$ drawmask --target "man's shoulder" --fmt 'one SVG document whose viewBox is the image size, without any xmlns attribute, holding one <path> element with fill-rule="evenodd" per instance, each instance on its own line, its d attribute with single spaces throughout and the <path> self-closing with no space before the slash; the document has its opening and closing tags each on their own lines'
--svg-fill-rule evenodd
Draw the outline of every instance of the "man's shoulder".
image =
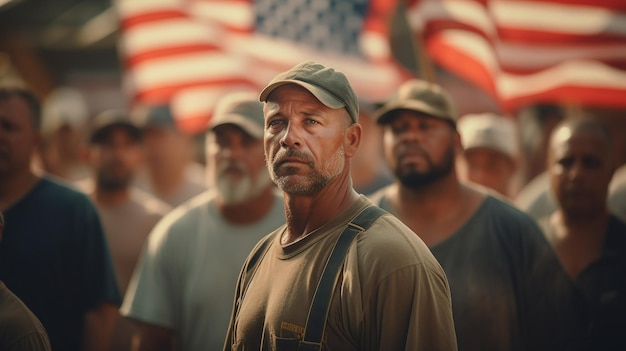
<svg viewBox="0 0 626 351">
<path fill-rule="evenodd" d="M 92 202 L 86 194 L 73 186 L 71 183 L 48 176 L 43 176 L 33 190 L 33 192 L 38 201 L 43 200 L 44 203 L 48 203 L 57 206 L 61 206 L 71 204 L 82 206 L 88 204 L 88 206 L 93 206 Z"/>
<path fill-rule="evenodd" d="M 359 235 L 349 255 L 354 255 L 356 266 L 348 265 L 362 272 L 367 272 L 367 279 L 372 279 L 376 284 L 400 272 L 413 272 L 421 276 L 425 276 L 416 272 L 428 272 L 428 276 L 432 275 L 444 278 L 445 274 L 441 266 L 425 243 L 408 227 L 394 215 L 385 213 L 374 222 L 369 229 Z"/>
<path fill-rule="evenodd" d="M 165 215 L 164 220 L 165 220 L 172 225 L 180 225 L 191 221 L 195 221 L 200 217 L 209 215 L 209 207 L 213 205 L 215 201 L 215 194 L 211 191 L 206 191 L 194 197 L 175 207 Z"/>
<path fill-rule="evenodd" d="M 494 216 L 492 220 L 499 220 L 511 223 L 523 223 L 531 225 L 536 225 L 536 221 L 529 215 L 518 208 L 512 203 L 502 198 L 491 195 L 487 195 L 482 206 L 486 210 L 482 214 L 483 216 L 488 217 Z"/>
<path fill-rule="evenodd" d="M 544 232 L 537 221 L 510 203 L 488 195 L 474 215 L 465 225 L 461 230 L 468 234 L 467 240 L 472 240 L 475 234 L 479 234 L 484 238 L 490 238 L 517 251 L 521 250 L 520 244 L 525 247 L 544 248 L 547 242 L 545 241 Z"/>
<path fill-rule="evenodd" d="M 131 190 L 131 195 L 130 199 L 132 203 L 141 208 L 148 214 L 151 215 L 164 216 L 172 210 L 172 207 L 168 204 L 149 193 L 137 187 L 133 187 Z"/>
<path fill-rule="evenodd" d="M 366 249 L 377 255 L 389 255 L 398 258 L 403 256 L 411 261 L 415 258 L 427 256 L 430 260 L 431 255 L 430 251 L 416 233 L 414 232 L 399 219 L 382 208 L 383 214 L 373 222 L 369 229 L 363 232 L 359 239 L 359 243 Z"/>
</svg>

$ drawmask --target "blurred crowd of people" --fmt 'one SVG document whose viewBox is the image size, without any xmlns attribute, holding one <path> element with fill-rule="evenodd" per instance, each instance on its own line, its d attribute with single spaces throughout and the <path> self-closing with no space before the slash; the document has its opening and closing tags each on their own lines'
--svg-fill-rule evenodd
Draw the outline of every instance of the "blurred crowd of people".
<svg viewBox="0 0 626 351">
<path fill-rule="evenodd" d="M 168 106 L 152 106 L 129 110 L 108 110 L 91 116 L 79 92 L 64 87 L 41 101 L 26 87 L 0 85 L 0 210 L 4 215 L 0 240 L 0 330 L 0 350 L 18 341 L 24 350 L 184 350 L 219 350 L 224 346 L 238 276 L 248 254 L 262 238 L 286 222 L 283 192 L 270 180 L 264 154 L 264 111 L 257 92 L 244 91 L 225 96 L 217 106 L 202 138 L 181 133 Z M 622 334 L 626 321 L 626 112 L 587 108 L 535 110 L 530 117 L 508 116 L 487 112 L 459 116 L 448 93 L 436 84 L 413 79 L 400 87 L 394 96 L 380 103 L 359 101 L 360 146 L 350 159 L 351 183 L 355 191 L 394 216 L 420 237 L 440 264 L 448 280 L 456 338 L 459 350 L 625 350 Z M 7 328 L 15 316 L 21 327 Z"/>
</svg>

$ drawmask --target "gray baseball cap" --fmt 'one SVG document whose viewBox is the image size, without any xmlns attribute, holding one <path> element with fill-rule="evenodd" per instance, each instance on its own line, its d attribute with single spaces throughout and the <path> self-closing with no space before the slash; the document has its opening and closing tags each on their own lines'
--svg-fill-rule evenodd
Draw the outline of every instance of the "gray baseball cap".
<svg viewBox="0 0 626 351">
<path fill-rule="evenodd" d="M 296 84 L 305 88 L 326 106 L 332 109 L 346 108 L 353 122 L 358 122 L 358 100 L 348 80 L 344 74 L 333 69 L 314 62 L 302 62 L 289 70 L 281 73 L 274 77 L 262 91 L 259 98 L 263 102 L 267 101 L 270 94 L 277 88 L 286 84 Z"/>
<path fill-rule="evenodd" d="M 374 112 L 373 117 L 379 124 L 387 124 L 394 111 L 399 110 L 409 110 L 419 112 L 434 117 L 446 120 L 456 125 L 457 116 L 451 97 L 438 85 L 423 80 L 413 79 L 402 84 L 394 96 L 389 99 L 386 103 Z"/>
<path fill-rule="evenodd" d="M 264 132 L 264 125 L 263 104 L 258 101 L 256 93 L 250 92 L 239 92 L 229 94 L 221 98 L 217 105 L 209 123 L 209 129 L 212 130 L 219 126 L 227 124 L 231 124 L 239 127 L 255 139 L 262 139 Z"/>
</svg>

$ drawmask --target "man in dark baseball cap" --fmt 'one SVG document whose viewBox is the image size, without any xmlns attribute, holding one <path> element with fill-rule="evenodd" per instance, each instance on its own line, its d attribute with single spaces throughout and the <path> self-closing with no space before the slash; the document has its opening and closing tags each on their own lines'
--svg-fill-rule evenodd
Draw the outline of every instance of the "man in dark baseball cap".
<svg viewBox="0 0 626 351">
<path fill-rule="evenodd" d="M 389 99 L 384 105 L 375 111 L 373 116 L 378 124 L 387 124 L 395 112 L 399 110 L 409 110 L 433 117 L 445 120 L 455 125 L 457 117 L 454 105 L 450 96 L 439 85 L 423 80 L 414 79 L 407 82 L 400 87 L 394 96 Z"/>
<path fill-rule="evenodd" d="M 89 139 L 90 143 L 101 143 L 107 138 L 114 129 L 122 129 L 127 132 L 130 137 L 134 140 L 141 140 L 142 136 L 142 132 L 140 128 L 132 122 L 128 115 L 122 111 L 111 109 L 103 112 L 95 116 L 91 122 L 91 131 Z"/>
<path fill-rule="evenodd" d="M 446 92 L 436 84 L 418 80 L 407 81 L 375 114 L 378 122 L 384 129 L 384 153 L 389 167 L 396 179 L 393 183 L 370 196 L 371 201 L 396 216 L 423 239 L 441 264 L 450 283 L 456 335 L 459 350 L 511 350 L 517 348 L 523 338 L 527 350 L 550 350 L 558 339 L 561 330 L 545 333 L 551 326 L 558 325 L 559 314 L 553 307 L 559 305 L 559 298 L 548 284 L 552 277 L 552 257 L 541 257 L 550 249 L 536 223 L 528 216 L 513 208 L 511 204 L 492 192 L 460 180 L 456 166 L 456 157 L 462 150 L 461 136 L 457 130 L 456 117 L 452 101 Z M 548 262 L 545 272 L 534 269 L 542 262 Z"/>
</svg>

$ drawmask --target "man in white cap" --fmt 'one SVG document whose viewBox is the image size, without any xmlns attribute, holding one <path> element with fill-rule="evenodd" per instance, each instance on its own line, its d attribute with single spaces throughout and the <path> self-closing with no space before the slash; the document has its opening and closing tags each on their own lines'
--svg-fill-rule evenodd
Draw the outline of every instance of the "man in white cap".
<svg viewBox="0 0 626 351">
<path fill-rule="evenodd" d="M 509 118 L 491 113 L 483 113 L 481 114 L 469 114 L 460 118 L 457 123 L 457 129 L 461 137 L 463 152 L 459 154 L 459 178 L 487 187 L 508 198 L 512 197 L 514 191 L 513 186 L 515 176 L 518 168 L 519 150 L 517 130 L 514 122 Z"/>
<path fill-rule="evenodd" d="M 62 86 L 51 92 L 42 103 L 42 120 L 41 127 L 42 141 L 33 160 L 33 166 L 37 171 L 46 173 L 67 181 L 76 181 L 89 176 L 89 168 L 81 157 L 81 152 L 89 118 L 89 111 L 84 94 L 80 90 L 67 86 Z"/>
<path fill-rule="evenodd" d="M 151 232 L 142 257 L 124 299 L 121 313 L 136 322 L 135 350 L 170 350 L 174 342 L 179 350 L 192 351 L 218 350 L 222 347 L 230 315 L 237 277 L 246 256 L 262 237 L 284 223 L 282 198 L 273 185 L 265 168 L 263 153 L 263 121 L 262 104 L 256 100 L 256 94 L 236 93 L 220 100 L 209 126 L 206 138 L 208 171 L 212 185 L 211 189 L 173 210 Z"/>
</svg>

